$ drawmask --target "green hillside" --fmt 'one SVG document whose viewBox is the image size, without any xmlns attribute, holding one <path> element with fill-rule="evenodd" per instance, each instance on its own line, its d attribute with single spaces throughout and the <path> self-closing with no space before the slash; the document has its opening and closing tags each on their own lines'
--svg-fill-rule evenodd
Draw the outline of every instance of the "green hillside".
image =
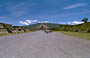
<svg viewBox="0 0 90 58">
<path fill-rule="evenodd" d="M 77 25 L 60 25 L 59 28 L 56 28 L 57 31 L 67 31 L 80 32 L 90 32 L 90 22 L 86 23 L 85 23 Z"/>
<path fill-rule="evenodd" d="M 42 24 L 43 24 L 51 29 L 52 28 L 56 28 L 60 26 L 59 24 L 49 23 L 36 23 L 38 24 L 34 24 L 27 26 L 25 26 L 25 28 L 34 29 Z"/>
<path fill-rule="evenodd" d="M 72 29 L 77 29 L 77 31 L 84 32 L 90 32 L 90 22 L 89 22 L 87 23 L 86 23 L 74 26 L 73 28 L 72 26 Z M 77 27 L 78 28 L 76 28 L 76 27 Z"/>
</svg>

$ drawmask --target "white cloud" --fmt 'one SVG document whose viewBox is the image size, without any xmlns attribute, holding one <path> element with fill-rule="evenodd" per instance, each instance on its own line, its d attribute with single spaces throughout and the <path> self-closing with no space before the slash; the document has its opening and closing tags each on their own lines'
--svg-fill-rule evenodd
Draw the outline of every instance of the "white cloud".
<svg viewBox="0 0 90 58">
<path fill-rule="evenodd" d="M 68 22 L 68 25 L 72 24 L 70 23 L 72 22 Z"/>
<path fill-rule="evenodd" d="M 84 23 L 85 22 L 74 21 L 70 23 L 73 24 L 75 25 Z"/>
<path fill-rule="evenodd" d="M 59 24 L 65 24 L 72 25 L 76 25 L 84 23 L 85 22 L 76 21 L 72 21 L 74 22 L 59 22 Z"/>
<path fill-rule="evenodd" d="M 27 23 L 31 23 L 33 21 L 29 20 L 26 20 Z"/>
<path fill-rule="evenodd" d="M 77 4 L 71 5 L 64 8 L 62 9 L 70 9 L 79 7 L 87 5 L 87 3 L 79 3 Z"/>
<path fill-rule="evenodd" d="M 29 25 L 29 23 L 21 21 L 18 23 L 25 25 Z"/>
<path fill-rule="evenodd" d="M 39 23 L 49 23 L 49 21 L 39 21 Z"/>
<path fill-rule="evenodd" d="M 30 24 L 26 22 L 22 22 L 25 24 L 23 25 L 28 25 Z"/>
<path fill-rule="evenodd" d="M 39 20 L 32 20 L 32 22 L 37 22 Z"/>
<path fill-rule="evenodd" d="M 23 24 L 23 21 L 19 21 L 19 23 Z"/>
<path fill-rule="evenodd" d="M 34 23 L 38 21 L 36 20 L 26 20 L 24 21 L 19 21 L 20 24 L 27 25 L 31 25 L 29 24 Z"/>
</svg>

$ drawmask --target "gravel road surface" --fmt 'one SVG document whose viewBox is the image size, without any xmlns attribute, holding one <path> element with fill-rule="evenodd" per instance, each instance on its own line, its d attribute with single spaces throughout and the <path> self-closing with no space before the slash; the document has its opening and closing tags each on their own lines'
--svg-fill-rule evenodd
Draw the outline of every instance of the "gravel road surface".
<svg viewBox="0 0 90 58">
<path fill-rule="evenodd" d="M 54 32 L 47 34 L 42 31 L 35 31 L 37 32 L 32 32 L 24 34 L 11 35 L 2 37 L 0 37 L 0 58 L 90 58 L 90 41 L 88 40 L 83 39 L 76 37 L 71 36 L 62 34 L 63 33 L 55 32 Z"/>
</svg>

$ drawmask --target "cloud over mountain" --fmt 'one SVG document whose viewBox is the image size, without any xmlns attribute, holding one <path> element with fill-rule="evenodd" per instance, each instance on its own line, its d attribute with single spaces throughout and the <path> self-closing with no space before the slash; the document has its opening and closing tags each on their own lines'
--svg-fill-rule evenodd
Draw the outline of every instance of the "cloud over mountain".
<svg viewBox="0 0 90 58">
<path fill-rule="evenodd" d="M 26 20 L 24 21 L 19 21 L 20 24 L 27 25 L 31 25 L 29 24 L 34 23 L 38 21 L 36 20 Z"/>
</svg>

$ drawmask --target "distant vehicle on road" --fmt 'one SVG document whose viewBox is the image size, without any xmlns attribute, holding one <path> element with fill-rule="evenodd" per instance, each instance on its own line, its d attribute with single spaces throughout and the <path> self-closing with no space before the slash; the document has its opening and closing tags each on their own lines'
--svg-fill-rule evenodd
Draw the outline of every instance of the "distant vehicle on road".
<svg viewBox="0 0 90 58">
<path fill-rule="evenodd" d="M 45 30 L 43 31 L 47 33 L 47 34 L 52 32 L 52 30 Z"/>
</svg>

